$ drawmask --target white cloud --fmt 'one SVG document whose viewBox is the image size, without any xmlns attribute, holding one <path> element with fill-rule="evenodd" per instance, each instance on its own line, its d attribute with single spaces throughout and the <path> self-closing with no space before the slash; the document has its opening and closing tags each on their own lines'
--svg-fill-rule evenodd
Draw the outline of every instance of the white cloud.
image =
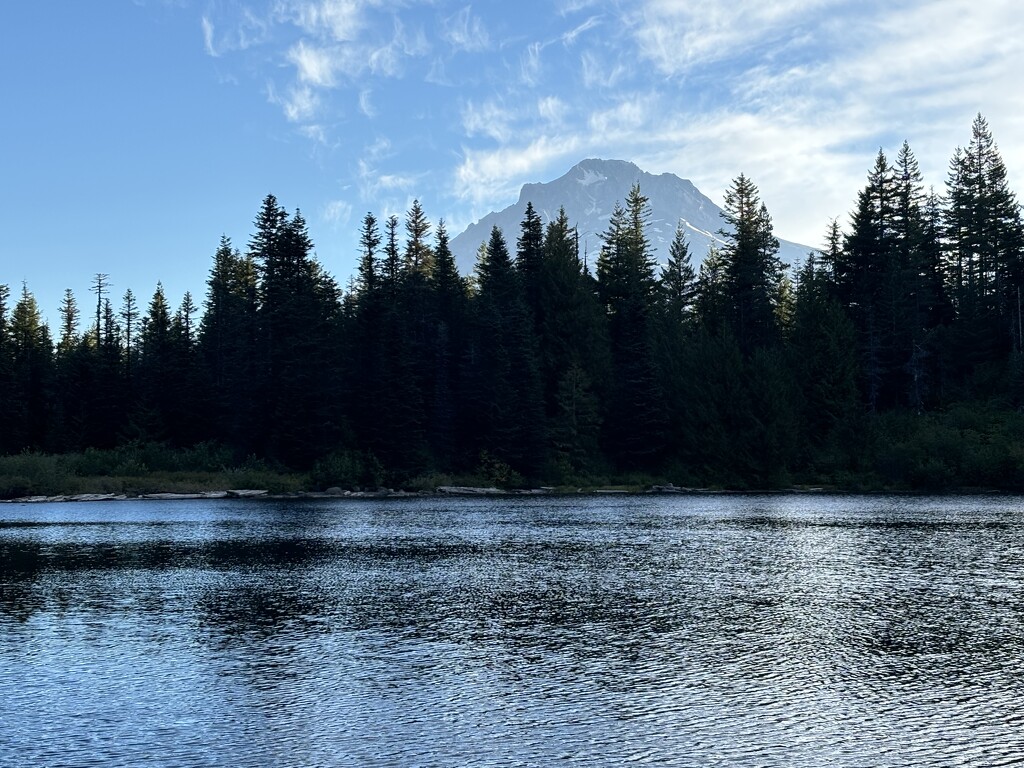
<svg viewBox="0 0 1024 768">
<path fill-rule="evenodd" d="M 423 56 L 430 52 L 430 46 L 424 33 L 421 29 L 411 34 L 407 33 L 399 17 L 394 18 L 394 33 L 391 40 L 386 44 L 369 51 L 368 60 L 370 71 L 377 75 L 394 78 L 403 74 L 403 64 L 405 59 Z"/>
<path fill-rule="evenodd" d="M 372 119 L 372 118 L 376 117 L 377 113 L 372 101 L 372 91 L 369 89 L 362 89 L 359 94 L 359 104 L 360 112 L 365 116 Z"/>
<path fill-rule="evenodd" d="M 799 34 L 801 24 L 807 22 L 810 14 L 832 6 L 841 5 L 844 0 L 734 0 L 728 3 L 681 3 L 674 0 L 646 0 L 629 20 L 642 58 L 650 59 L 663 74 L 673 75 L 684 73 L 698 65 L 743 55 L 752 47 L 767 40 Z"/>
<path fill-rule="evenodd" d="M 644 132 L 652 128 L 652 99 L 645 95 L 639 95 L 624 99 L 609 109 L 593 112 L 588 118 L 589 131 L 606 143 L 610 141 L 634 141 L 643 136 Z"/>
<path fill-rule="evenodd" d="M 331 87 L 335 85 L 335 69 L 341 64 L 335 52 L 309 45 L 301 39 L 298 44 L 292 47 L 288 54 L 287 59 L 296 66 L 299 81 L 317 87 Z"/>
<path fill-rule="evenodd" d="M 213 42 L 214 30 L 214 26 L 212 22 L 205 14 L 201 19 L 201 23 L 203 32 L 204 43 L 204 47 L 207 54 L 213 57 L 219 56 L 219 54 L 215 49 Z"/>
<path fill-rule="evenodd" d="M 626 66 L 619 61 L 609 61 L 605 55 L 600 55 L 593 51 L 586 51 L 580 56 L 583 84 L 586 89 L 613 89 L 624 79 L 628 76 L 629 72 Z"/>
<path fill-rule="evenodd" d="M 283 4 L 284 15 L 290 18 L 292 22 L 307 32 L 322 35 L 339 42 L 355 40 L 364 25 L 364 8 L 377 4 L 363 0 L 320 0 L 313 2 L 306 0 L 297 0 Z"/>
<path fill-rule="evenodd" d="M 365 152 L 366 157 L 372 161 L 378 160 L 389 155 L 392 149 L 392 145 L 389 139 L 385 137 L 378 137 L 373 143 L 366 147 Z"/>
<path fill-rule="evenodd" d="M 442 20 L 442 36 L 455 50 L 472 52 L 486 50 L 490 44 L 489 35 L 481 18 L 473 14 L 470 6 L 466 6 L 448 18 Z"/>
<path fill-rule="evenodd" d="M 537 180 L 540 173 L 554 161 L 570 157 L 580 149 L 580 140 L 575 136 L 560 136 L 556 137 L 540 136 L 524 146 L 504 146 L 497 149 L 485 151 L 464 148 L 462 162 L 455 171 L 453 193 L 458 199 L 471 201 L 476 206 L 496 205 L 515 193 L 524 182 Z"/>
<path fill-rule="evenodd" d="M 326 129 L 321 125 L 311 124 L 300 126 L 299 130 L 301 134 L 321 145 L 328 146 L 328 141 Z"/>
<path fill-rule="evenodd" d="M 544 46 L 540 43 L 534 42 L 527 46 L 525 51 L 520 58 L 520 64 L 521 78 L 524 84 L 531 87 L 538 83 L 541 71 L 541 52 Z"/>
<path fill-rule="evenodd" d="M 210 16 L 205 14 L 200 17 L 205 52 L 211 57 L 220 57 L 227 53 L 238 51 L 243 51 L 266 42 L 270 35 L 270 24 L 267 19 L 259 16 L 246 8 L 240 13 L 239 18 L 224 31 L 222 26 L 219 35 L 215 20 Z"/>
<path fill-rule="evenodd" d="M 485 135 L 500 143 L 504 143 L 512 137 L 512 125 L 516 118 L 515 114 L 493 100 L 478 105 L 467 101 L 462 110 L 462 124 L 467 136 Z"/>
<path fill-rule="evenodd" d="M 592 16 L 579 25 L 561 36 L 562 43 L 568 46 L 573 45 L 581 34 L 594 28 L 600 24 L 601 19 L 597 16 Z"/>
<path fill-rule="evenodd" d="M 351 204 L 343 200 L 331 200 L 324 206 L 322 216 L 323 220 L 333 225 L 345 225 L 351 220 L 352 208 Z"/>
<path fill-rule="evenodd" d="M 413 174 L 380 171 L 379 160 L 385 159 L 390 153 L 391 149 L 390 143 L 384 138 L 365 149 L 363 157 L 357 162 L 357 173 L 360 195 L 363 200 L 376 205 L 395 208 L 397 204 L 396 192 L 403 199 L 409 191 L 415 189 L 420 177 Z"/>
<path fill-rule="evenodd" d="M 289 122 L 298 123 L 307 123 L 315 118 L 320 103 L 317 94 L 308 86 L 290 87 L 286 94 L 282 96 L 271 86 L 269 90 L 269 101 L 280 106 Z"/>
<path fill-rule="evenodd" d="M 430 84 L 448 87 L 455 85 L 449 77 L 447 73 L 444 60 L 440 57 L 435 57 L 432 61 L 429 69 L 424 78 L 425 82 Z"/>
<path fill-rule="evenodd" d="M 555 96 L 548 96 L 542 98 L 537 101 L 537 112 L 546 123 L 555 125 L 563 123 L 568 113 L 568 105 L 562 100 Z"/>
</svg>

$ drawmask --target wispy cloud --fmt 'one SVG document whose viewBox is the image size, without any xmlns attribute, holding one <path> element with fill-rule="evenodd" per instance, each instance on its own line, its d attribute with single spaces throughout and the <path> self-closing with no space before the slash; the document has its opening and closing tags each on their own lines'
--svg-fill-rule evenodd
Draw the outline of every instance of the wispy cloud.
<svg viewBox="0 0 1024 768">
<path fill-rule="evenodd" d="M 489 206 L 496 200 L 513 195 L 524 182 L 536 180 L 538 173 L 549 166 L 553 160 L 563 160 L 571 157 L 580 149 L 580 140 L 575 136 L 541 136 L 525 145 L 507 145 L 494 150 L 484 151 L 464 148 L 462 163 L 455 169 L 453 191 L 458 198 L 476 205 Z"/>
<path fill-rule="evenodd" d="M 341 199 L 335 199 L 327 202 L 322 211 L 322 219 L 326 222 L 333 225 L 344 225 L 350 223 L 353 208 L 349 202 Z"/>
<path fill-rule="evenodd" d="M 510 139 L 513 134 L 512 126 L 516 119 L 516 113 L 493 100 L 489 100 L 481 104 L 467 101 L 462 110 L 462 125 L 467 136 L 471 137 L 481 135 L 487 136 L 500 143 L 504 143 Z"/>
<path fill-rule="evenodd" d="M 804 25 L 814 20 L 816 12 L 843 4 L 843 0 L 736 0 L 732 2 L 697 5 L 666 0 L 645 0 L 627 20 L 635 36 L 640 56 L 650 60 L 663 74 L 678 75 L 702 64 L 748 55 L 751 49 L 763 43 L 800 34 Z"/>
<path fill-rule="evenodd" d="M 569 111 L 568 106 L 564 101 L 556 96 L 547 96 L 537 100 L 537 112 L 542 120 L 551 125 L 558 125 L 564 122 Z"/>
<path fill-rule="evenodd" d="M 312 86 L 326 88 L 335 86 L 335 71 L 342 65 L 340 51 L 331 51 L 311 45 L 301 39 L 288 53 L 287 58 L 296 68 L 299 81 Z"/>
<path fill-rule="evenodd" d="M 455 50 L 468 51 L 481 51 L 487 49 L 490 44 L 490 39 L 486 28 L 481 18 L 473 14 L 471 6 L 466 6 L 460 10 L 442 21 L 442 36 Z"/>
<path fill-rule="evenodd" d="M 520 73 L 522 82 L 529 87 L 535 86 L 539 82 L 541 71 L 541 53 L 543 49 L 543 44 L 534 42 L 528 45 L 520 57 Z"/>
<path fill-rule="evenodd" d="M 600 16 L 591 16 L 587 20 L 570 30 L 561 35 L 561 42 L 567 46 L 572 46 L 580 35 L 598 26 L 601 22 Z"/>
<path fill-rule="evenodd" d="M 364 9 L 379 4 L 365 0 L 290 0 L 279 4 L 280 14 L 308 33 L 324 36 L 339 42 L 356 40 L 364 25 Z"/>
<path fill-rule="evenodd" d="M 272 85 L 268 93 L 268 98 L 271 103 L 279 105 L 282 109 L 287 120 L 293 123 L 307 123 L 314 119 L 318 111 L 319 105 L 319 96 L 308 86 L 290 86 L 284 94 L 279 93 Z"/>
<path fill-rule="evenodd" d="M 251 9 L 243 8 L 237 18 L 233 19 L 231 24 L 225 25 L 225 29 L 219 30 L 214 18 L 210 15 L 204 14 L 200 18 L 205 53 L 212 57 L 220 57 L 228 53 L 245 50 L 266 43 L 270 36 L 271 21 L 254 13 Z"/>
<path fill-rule="evenodd" d="M 376 117 L 377 113 L 372 100 L 372 91 L 369 89 L 362 89 L 359 94 L 359 105 L 360 111 L 365 117 L 372 118 Z"/>
<path fill-rule="evenodd" d="M 585 51 L 580 58 L 580 62 L 583 84 L 586 89 L 614 89 L 624 80 L 629 73 L 628 68 L 619 61 L 611 60 L 595 51 Z"/>
<path fill-rule="evenodd" d="M 216 50 L 213 43 L 214 27 L 213 23 L 206 15 L 201 18 L 201 24 L 203 32 L 204 46 L 206 53 L 214 58 L 220 55 Z"/>
</svg>

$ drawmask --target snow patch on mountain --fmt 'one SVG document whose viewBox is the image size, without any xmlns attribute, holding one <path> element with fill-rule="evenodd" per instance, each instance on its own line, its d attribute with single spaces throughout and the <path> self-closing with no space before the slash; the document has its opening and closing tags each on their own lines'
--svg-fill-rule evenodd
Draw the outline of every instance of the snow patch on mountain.
<svg viewBox="0 0 1024 768">
<path fill-rule="evenodd" d="M 580 185 L 586 187 L 599 182 L 605 181 L 608 178 L 591 169 L 583 169 L 583 176 L 576 180 Z"/>
</svg>

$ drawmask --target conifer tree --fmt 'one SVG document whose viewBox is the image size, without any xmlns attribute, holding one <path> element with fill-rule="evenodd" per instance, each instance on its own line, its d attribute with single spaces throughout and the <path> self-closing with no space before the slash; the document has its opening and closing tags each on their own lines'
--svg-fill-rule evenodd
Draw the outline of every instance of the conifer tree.
<svg viewBox="0 0 1024 768">
<path fill-rule="evenodd" d="M 902 271 L 896 258 L 896 209 L 897 195 L 893 170 L 884 153 L 880 148 L 864 189 L 860 192 L 842 254 L 836 266 L 837 295 L 857 329 L 863 395 L 871 410 L 888 407 L 897 402 L 901 384 L 899 377 L 902 366 L 893 330 L 898 327 L 899 279 Z"/>
<path fill-rule="evenodd" d="M 171 313 L 162 284 L 158 282 L 143 319 L 139 342 L 138 381 L 138 403 L 131 428 L 132 437 L 143 440 L 166 440 L 168 436 L 167 426 L 180 416 L 177 410 L 177 390 L 171 383 L 176 380 L 175 355 L 172 337 Z"/>
<path fill-rule="evenodd" d="M 742 350 L 748 355 L 757 347 L 775 344 L 779 336 L 777 312 L 779 289 L 783 274 L 783 266 L 778 256 L 779 244 L 774 235 L 771 219 L 755 185 L 741 173 L 726 193 L 722 215 L 726 225 L 719 233 L 725 240 L 722 253 L 725 269 L 725 287 L 729 306 L 731 327 Z"/>
<path fill-rule="evenodd" d="M 49 329 L 45 323 L 34 296 L 23 286 L 21 295 L 11 314 L 7 329 L 11 382 L 3 408 L 8 413 L 6 442 L 8 452 L 27 450 L 45 450 L 48 446 L 52 414 L 51 405 L 51 394 L 53 371 L 53 347 Z"/>
<path fill-rule="evenodd" d="M 807 460 L 815 461 L 815 453 L 831 441 L 835 451 L 841 451 L 858 412 L 856 330 L 843 309 L 832 294 L 831 278 L 827 267 L 822 269 L 812 254 L 803 265 L 798 276 L 793 330 L 790 337 L 791 367 L 802 391 L 801 406 L 804 435 L 807 439 Z M 836 231 L 830 224 L 830 232 Z"/>
<path fill-rule="evenodd" d="M 138 305 L 133 292 L 129 287 L 124 293 L 119 317 L 121 321 L 124 335 L 124 359 L 125 379 L 129 394 L 133 388 L 134 367 L 136 354 L 137 330 L 140 318 Z"/>
<path fill-rule="evenodd" d="M 73 292 L 69 287 L 65 293 L 59 309 L 60 334 L 54 359 L 55 373 L 53 443 L 56 450 L 65 451 L 82 449 L 86 446 L 85 429 L 91 398 L 92 356 L 79 331 L 80 312 Z"/>
<path fill-rule="evenodd" d="M 257 289 L 256 265 L 252 257 L 243 257 L 228 238 L 223 236 L 214 255 L 214 262 L 208 277 L 204 311 L 198 330 L 199 350 L 209 388 L 203 403 L 203 412 L 210 427 L 209 436 L 226 443 L 242 457 L 252 454 L 257 448 L 256 431 L 259 418 L 258 384 Z"/>
<path fill-rule="evenodd" d="M 98 348 L 101 334 L 103 303 L 107 296 L 107 292 L 111 285 L 109 275 L 102 273 L 95 273 L 91 287 L 91 291 L 96 294 L 96 302 L 95 323 L 93 329 L 93 336 L 95 343 Z"/>
<path fill-rule="evenodd" d="M 895 363 L 902 363 L 902 391 L 897 395 L 903 403 L 920 411 L 934 385 L 935 367 L 930 359 L 933 331 L 947 315 L 940 261 L 939 231 L 934 200 L 929 208 L 929 197 L 925 194 L 919 165 L 906 140 L 901 148 L 894 166 L 894 181 L 896 196 L 894 215 L 894 263 L 891 288 L 895 293 L 894 330 Z"/>
<path fill-rule="evenodd" d="M 599 291 L 607 312 L 614 384 L 608 404 L 605 441 L 615 460 L 623 467 L 633 467 L 652 463 L 661 451 L 664 439 L 663 397 L 659 385 L 652 341 L 656 283 L 654 275 L 655 262 L 645 230 L 650 214 L 648 200 L 635 184 L 627 196 L 625 207 L 617 205 L 611 216 L 598 263 Z"/>
<path fill-rule="evenodd" d="M 714 335 L 723 331 L 728 324 L 727 311 L 728 298 L 726 292 L 726 265 L 721 250 L 712 245 L 700 266 L 697 283 L 696 306 L 696 317 L 701 328 L 707 333 Z"/>
<path fill-rule="evenodd" d="M 0 403 L 4 404 L 0 409 L 0 455 L 6 455 L 15 449 L 13 436 L 13 416 L 12 409 L 6 404 L 12 402 L 13 392 L 13 356 L 12 341 L 9 334 L 9 303 L 10 293 L 9 286 L 5 284 L 0 284 Z"/>
<path fill-rule="evenodd" d="M 540 305 L 543 309 L 541 324 L 538 330 L 545 410 L 550 426 L 549 442 L 554 451 L 556 462 L 564 472 L 580 472 L 596 465 L 601 456 L 594 431 L 600 432 L 603 397 L 608 390 L 611 364 L 606 319 L 597 297 L 597 285 L 580 258 L 576 234 L 563 207 L 557 217 L 548 223 L 543 241 L 543 256 L 540 291 Z"/>
<path fill-rule="evenodd" d="M 666 326 L 672 328 L 681 328 L 691 320 L 695 304 L 697 288 L 697 276 L 692 262 L 681 221 L 677 226 L 673 240 L 669 247 L 669 256 L 667 264 L 662 268 L 659 285 L 661 313 L 666 322 Z"/>
<path fill-rule="evenodd" d="M 258 319 L 262 351 L 262 407 L 266 417 L 261 442 L 268 455 L 290 466 L 306 467 L 337 437 L 340 421 L 324 411 L 334 407 L 323 396 L 332 377 L 327 367 L 332 363 L 326 353 L 334 351 L 333 325 L 339 310 L 337 286 L 323 271 L 313 256 L 313 244 L 304 218 L 298 210 L 289 218 L 269 195 L 257 220 L 257 231 L 251 242 L 252 252 L 260 267 Z"/>
<path fill-rule="evenodd" d="M 543 414 L 543 397 L 534 337 L 530 329 L 528 309 L 502 231 L 494 226 L 482 259 L 477 263 L 478 294 L 475 301 L 476 334 L 471 355 L 474 362 L 468 384 L 475 393 L 471 413 L 477 424 L 481 441 L 479 448 L 528 476 L 534 475 L 542 468 L 545 428 Z"/>
<path fill-rule="evenodd" d="M 457 443 L 460 406 L 457 395 L 460 389 L 461 372 L 460 365 L 466 340 L 467 298 L 465 283 L 459 274 L 450 248 L 445 222 L 440 220 L 436 229 L 433 271 L 430 278 L 434 299 L 434 367 L 432 381 L 431 416 L 429 427 L 431 449 L 435 465 L 442 470 L 452 469 L 458 461 Z"/>
<path fill-rule="evenodd" d="M 67 354 L 78 345 L 80 338 L 78 330 L 80 318 L 80 312 L 73 292 L 69 287 L 65 292 L 59 309 L 60 325 L 60 337 L 57 344 L 57 352 L 62 355 Z"/>
<path fill-rule="evenodd" d="M 392 215 L 386 220 L 385 234 L 384 263 L 382 273 L 382 279 L 386 295 L 392 297 L 397 294 L 402 274 L 402 266 L 397 234 L 399 223 L 398 216 Z"/>
<path fill-rule="evenodd" d="M 948 206 L 946 235 L 949 243 L 954 302 L 961 322 L 969 334 L 965 349 L 974 348 L 971 362 L 976 363 L 1002 355 L 1011 348 L 1021 349 L 1020 292 L 1024 278 L 1024 230 L 1019 203 L 1008 185 L 1007 172 L 986 120 L 979 114 L 972 125 L 972 140 L 966 149 L 958 149 L 953 157 L 948 183 Z"/>
<path fill-rule="evenodd" d="M 543 222 L 533 207 L 532 202 L 528 202 L 517 241 L 517 249 L 515 266 L 523 286 L 524 296 L 535 328 L 539 329 L 543 323 L 543 306 L 541 300 L 541 284 L 544 259 L 544 235 Z"/>
<path fill-rule="evenodd" d="M 381 238 L 376 218 L 369 212 L 365 215 L 360 233 L 360 242 L 361 254 L 357 270 L 357 286 L 360 294 L 368 294 L 373 292 L 377 285 L 379 268 L 378 259 L 378 250 L 381 243 Z"/>
<path fill-rule="evenodd" d="M 406 215 L 405 226 L 407 236 L 404 255 L 405 269 L 410 272 L 426 275 L 431 272 L 433 255 L 428 241 L 431 225 L 423 210 L 419 200 L 414 200 Z"/>
</svg>

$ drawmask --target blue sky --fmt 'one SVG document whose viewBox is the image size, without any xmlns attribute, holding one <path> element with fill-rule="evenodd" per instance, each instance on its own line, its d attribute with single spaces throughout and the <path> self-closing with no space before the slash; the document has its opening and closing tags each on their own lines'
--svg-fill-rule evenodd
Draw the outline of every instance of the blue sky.
<svg viewBox="0 0 1024 768">
<path fill-rule="evenodd" d="M 354 269 L 358 225 L 365 212 L 401 214 L 419 197 L 432 221 L 444 216 L 453 235 L 487 212 L 513 203 L 523 182 L 553 180 L 586 156 L 627 159 L 652 172 L 677 172 L 717 201 L 732 178 L 743 171 L 758 184 L 781 237 L 817 246 L 830 218 L 846 218 L 879 146 L 893 158 L 904 137 L 911 142 L 929 182 L 941 191 L 954 147 L 968 143 L 974 114 L 985 113 L 1009 168 L 1011 185 L 1024 191 L 1024 46 L 1024 14 L 1010 0 L 733 0 L 716 4 L 662 0 L 467 3 L 438 0 L 9 0 L 0 11 L 3 118 L 0 122 L 0 278 L 16 293 L 24 280 L 53 321 L 65 287 L 87 308 L 92 274 L 109 273 L 116 305 L 127 287 L 146 302 L 161 279 L 174 305 L 188 289 L 201 301 L 211 260 L 222 233 L 244 248 L 260 201 L 269 192 L 306 216 L 320 261 L 345 284 Z"/>
</svg>

